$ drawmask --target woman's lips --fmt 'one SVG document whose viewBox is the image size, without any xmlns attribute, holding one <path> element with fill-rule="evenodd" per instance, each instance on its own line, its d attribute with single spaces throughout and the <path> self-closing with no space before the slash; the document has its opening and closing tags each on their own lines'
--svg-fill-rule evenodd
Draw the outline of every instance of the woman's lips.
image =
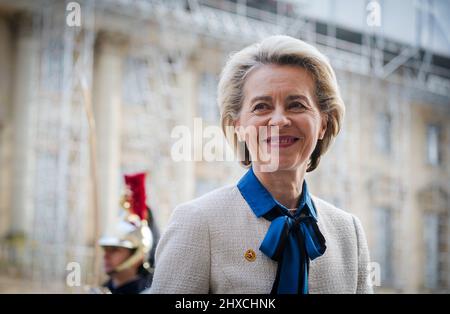
<svg viewBox="0 0 450 314">
<path fill-rule="evenodd" d="M 268 137 L 266 140 L 266 141 L 270 146 L 275 147 L 283 148 L 291 146 L 295 144 L 299 139 L 298 137 L 292 136 L 280 136 L 276 137 Z"/>
</svg>

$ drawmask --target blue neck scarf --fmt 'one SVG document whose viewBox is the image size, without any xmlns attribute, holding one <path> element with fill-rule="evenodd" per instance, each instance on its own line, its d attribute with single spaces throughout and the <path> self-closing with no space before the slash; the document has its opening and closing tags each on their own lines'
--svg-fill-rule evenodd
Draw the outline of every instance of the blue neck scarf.
<svg viewBox="0 0 450 314">
<path fill-rule="evenodd" d="M 259 181 L 251 168 L 241 179 L 237 186 L 240 192 L 256 216 L 263 217 L 272 222 L 259 248 L 265 255 L 278 263 L 276 278 L 272 288 L 271 294 L 308 294 L 308 277 L 310 261 L 324 254 L 326 249 L 325 240 L 317 225 L 317 212 L 308 191 L 306 181 L 303 182 L 302 191 L 298 207 L 295 214 L 291 214 L 287 208 L 274 199 L 264 186 Z"/>
</svg>

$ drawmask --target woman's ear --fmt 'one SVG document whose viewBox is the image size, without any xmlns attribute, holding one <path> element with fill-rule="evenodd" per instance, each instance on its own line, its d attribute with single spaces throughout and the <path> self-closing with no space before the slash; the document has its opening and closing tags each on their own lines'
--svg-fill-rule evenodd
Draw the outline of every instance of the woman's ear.
<svg viewBox="0 0 450 314">
<path fill-rule="evenodd" d="M 324 114 L 322 114 L 321 117 L 321 128 L 319 134 L 319 138 L 321 141 L 324 137 L 327 129 L 328 119 L 328 115 Z"/>
</svg>

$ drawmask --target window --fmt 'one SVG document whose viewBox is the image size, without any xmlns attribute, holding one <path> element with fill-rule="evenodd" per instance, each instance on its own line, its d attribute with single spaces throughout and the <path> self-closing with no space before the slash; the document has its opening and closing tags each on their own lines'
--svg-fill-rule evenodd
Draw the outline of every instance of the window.
<svg viewBox="0 0 450 314">
<path fill-rule="evenodd" d="M 386 113 L 380 113 L 377 118 L 376 137 L 376 145 L 380 151 L 386 154 L 390 154 L 392 147 L 392 120 L 390 114 Z"/>
<path fill-rule="evenodd" d="M 426 213 L 424 219 L 424 232 L 425 254 L 425 287 L 432 290 L 440 288 L 444 288 L 447 286 L 448 270 L 448 256 L 447 258 L 448 250 L 447 221 L 448 219 L 446 215 L 442 215 L 435 213 Z"/>
<path fill-rule="evenodd" d="M 426 141 L 427 149 L 427 162 L 431 165 L 437 165 L 440 163 L 440 159 L 439 140 L 440 130 L 438 126 L 433 124 L 431 124 L 427 126 L 427 143 Z"/>
<path fill-rule="evenodd" d="M 394 242 L 392 225 L 392 212 L 390 209 L 381 207 L 375 209 L 375 220 L 377 228 L 376 237 L 376 241 L 374 249 L 374 262 L 379 263 L 381 272 L 381 286 L 393 286 L 393 242 Z"/>
<path fill-rule="evenodd" d="M 217 123 L 219 120 L 219 109 L 217 103 L 216 97 L 217 93 L 217 87 L 218 81 L 216 76 L 210 73 L 203 73 L 201 77 L 199 89 L 199 108 L 201 117 L 207 122 L 212 123 Z"/>
<path fill-rule="evenodd" d="M 151 96 L 150 84 L 149 80 L 150 70 L 145 60 L 136 58 L 129 57 L 125 59 L 123 70 L 122 99 L 125 106 L 140 106 L 145 104 L 150 101 Z"/>
<path fill-rule="evenodd" d="M 438 216 L 433 213 L 431 214 L 426 214 L 424 218 L 424 230 L 425 252 L 425 287 L 429 289 L 436 289 L 438 285 L 438 270 L 439 266 L 438 233 Z"/>
</svg>

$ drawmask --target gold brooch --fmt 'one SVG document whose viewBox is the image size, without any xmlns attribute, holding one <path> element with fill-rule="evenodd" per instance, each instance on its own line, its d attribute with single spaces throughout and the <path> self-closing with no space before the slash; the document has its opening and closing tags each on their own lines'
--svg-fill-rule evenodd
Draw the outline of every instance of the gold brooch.
<svg viewBox="0 0 450 314">
<path fill-rule="evenodd" d="M 247 261 L 251 262 L 255 261 L 256 257 L 256 253 L 251 249 L 249 249 L 245 252 L 244 256 Z"/>
</svg>

